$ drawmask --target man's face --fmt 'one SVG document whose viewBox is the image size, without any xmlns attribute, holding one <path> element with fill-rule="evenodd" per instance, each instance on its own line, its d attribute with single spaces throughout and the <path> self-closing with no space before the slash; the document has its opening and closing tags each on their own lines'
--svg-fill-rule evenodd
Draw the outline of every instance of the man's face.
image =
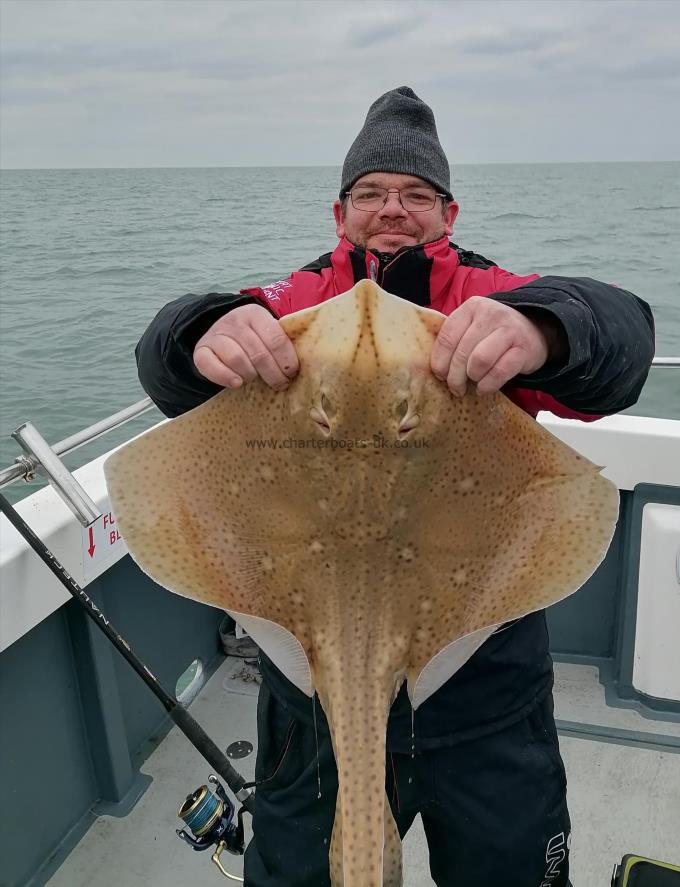
<svg viewBox="0 0 680 887">
<path fill-rule="evenodd" d="M 392 253 L 403 247 L 431 242 L 452 233 L 454 222 L 458 212 L 458 205 L 453 201 L 449 201 L 444 211 L 441 198 L 436 199 L 434 207 L 429 210 L 413 212 L 406 211 L 401 204 L 398 193 L 390 193 L 383 208 L 373 212 L 356 209 L 353 205 L 351 199 L 347 199 L 343 208 L 341 200 L 335 201 L 333 208 L 338 238 L 346 236 L 353 244 L 379 252 Z M 387 173 L 370 173 L 357 180 L 353 186 L 370 185 L 387 189 L 403 189 L 408 187 L 429 188 L 434 190 L 430 184 L 417 177 L 408 175 Z"/>
</svg>

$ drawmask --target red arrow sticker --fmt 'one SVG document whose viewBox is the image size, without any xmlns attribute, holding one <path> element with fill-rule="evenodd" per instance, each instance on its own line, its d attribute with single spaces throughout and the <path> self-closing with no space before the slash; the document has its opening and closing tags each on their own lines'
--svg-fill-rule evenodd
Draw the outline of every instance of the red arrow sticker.
<svg viewBox="0 0 680 887">
<path fill-rule="evenodd" d="M 125 546 L 121 536 L 116 526 L 116 519 L 110 509 L 110 503 L 107 498 L 100 505 L 102 512 L 99 518 L 86 528 L 82 528 L 81 537 L 81 561 L 83 569 L 83 577 L 86 584 L 100 574 L 105 565 L 113 563 L 125 553 Z"/>
</svg>

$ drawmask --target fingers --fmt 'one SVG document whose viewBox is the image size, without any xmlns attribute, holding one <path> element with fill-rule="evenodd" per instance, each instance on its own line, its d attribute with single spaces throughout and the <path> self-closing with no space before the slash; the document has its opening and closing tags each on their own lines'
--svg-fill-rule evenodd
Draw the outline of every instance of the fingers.
<svg viewBox="0 0 680 887">
<path fill-rule="evenodd" d="M 488 394 L 499 390 L 511 379 L 522 372 L 522 366 L 526 358 L 524 351 L 520 347 L 515 346 L 508 349 L 497 361 L 490 371 L 477 382 L 477 390 L 479 394 Z"/>
<path fill-rule="evenodd" d="M 431 353 L 431 368 L 435 376 L 446 381 L 451 392 L 459 396 L 465 395 L 468 379 L 477 383 L 477 391 L 481 394 L 497 391 L 518 374 L 534 371 L 544 363 L 547 356 L 545 338 L 531 321 L 513 308 L 479 297 L 473 297 L 447 317 L 440 329 Z"/>
<path fill-rule="evenodd" d="M 280 390 L 286 387 L 299 370 L 299 364 L 295 348 L 277 320 L 265 309 L 259 306 L 249 305 L 234 310 L 217 321 L 198 342 L 194 351 L 194 362 L 199 372 L 211 381 L 226 387 L 235 388 L 260 376 L 270 387 Z"/>
<path fill-rule="evenodd" d="M 196 346 L 193 356 L 195 366 L 204 377 L 218 385 L 225 387 L 234 388 L 241 386 L 244 381 L 244 377 L 231 368 L 235 361 L 233 357 L 225 360 L 224 351 L 228 347 L 226 341 L 221 358 L 216 354 L 211 346 L 206 344 Z M 236 342 L 231 344 L 236 346 Z"/>
<path fill-rule="evenodd" d="M 443 323 L 440 329 L 432 349 L 431 358 L 431 368 L 434 375 L 441 380 L 446 380 L 452 358 L 456 351 L 460 341 L 473 321 L 472 313 L 465 304 L 449 315 Z"/>
<path fill-rule="evenodd" d="M 508 379 L 503 377 L 503 365 L 501 360 L 512 345 L 512 331 L 502 328 L 493 330 L 489 334 L 477 324 L 472 324 L 463 336 L 451 360 L 447 381 L 448 386 L 452 393 L 462 396 L 466 393 L 467 380 L 478 382 L 483 379 L 487 380 L 486 391 L 498 390 Z M 497 388 L 490 387 L 497 382 Z"/>
<path fill-rule="evenodd" d="M 295 347 L 282 328 L 278 320 L 271 315 L 267 310 L 253 314 L 251 324 L 254 331 L 268 350 L 277 365 L 287 380 L 292 379 L 299 370 L 299 362 Z"/>
<path fill-rule="evenodd" d="M 238 331 L 238 344 L 242 350 L 235 361 L 231 366 L 248 382 L 259 376 L 271 387 L 277 389 L 282 389 L 287 386 L 289 380 L 275 359 L 268 346 L 251 327 L 245 327 Z"/>
</svg>

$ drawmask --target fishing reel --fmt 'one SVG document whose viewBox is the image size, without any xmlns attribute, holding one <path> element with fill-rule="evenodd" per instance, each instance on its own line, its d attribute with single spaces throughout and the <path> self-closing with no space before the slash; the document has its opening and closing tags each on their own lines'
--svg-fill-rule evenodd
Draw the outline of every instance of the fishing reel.
<svg viewBox="0 0 680 887">
<path fill-rule="evenodd" d="M 211 858 L 224 876 L 234 881 L 243 882 L 243 878 L 231 874 L 223 867 L 220 857 L 225 849 L 236 855 L 243 855 L 244 849 L 243 806 L 239 811 L 234 823 L 235 807 L 217 778 L 212 773 L 207 781 L 215 786 L 215 792 L 210 791 L 207 785 L 202 786 L 188 796 L 178 811 L 178 815 L 190 830 L 192 835 L 183 829 L 176 830 L 177 835 L 196 851 L 201 851 L 216 846 Z"/>
</svg>

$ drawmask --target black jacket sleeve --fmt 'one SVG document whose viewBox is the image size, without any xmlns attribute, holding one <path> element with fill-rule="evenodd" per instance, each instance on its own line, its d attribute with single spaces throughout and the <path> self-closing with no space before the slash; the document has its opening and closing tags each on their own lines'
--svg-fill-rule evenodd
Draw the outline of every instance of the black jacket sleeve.
<svg viewBox="0 0 680 887">
<path fill-rule="evenodd" d="M 140 382 L 151 399 L 166 416 L 175 417 L 199 405 L 220 391 L 221 387 L 211 382 L 200 374 L 193 363 L 193 350 L 200 337 L 222 316 L 237 307 L 248 304 L 264 305 L 256 297 L 224 293 L 211 293 L 207 295 L 188 294 L 165 305 L 157 314 L 137 344 L 135 351 Z"/>
<path fill-rule="evenodd" d="M 494 293 L 489 297 L 520 311 L 534 312 L 538 309 L 547 311 L 562 324 L 568 343 L 568 357 L 558 365 L 549 363 L 535 373 L 513 378 L 513 386 L 545 392 L 570 409 L 586 414 L 611 414 L 632 406 L 639 397 L 654 356 L 654 321 L 649 305 L 628 291 L 588 278 L 545 276 L 508 292 Z"/>
</svg>

